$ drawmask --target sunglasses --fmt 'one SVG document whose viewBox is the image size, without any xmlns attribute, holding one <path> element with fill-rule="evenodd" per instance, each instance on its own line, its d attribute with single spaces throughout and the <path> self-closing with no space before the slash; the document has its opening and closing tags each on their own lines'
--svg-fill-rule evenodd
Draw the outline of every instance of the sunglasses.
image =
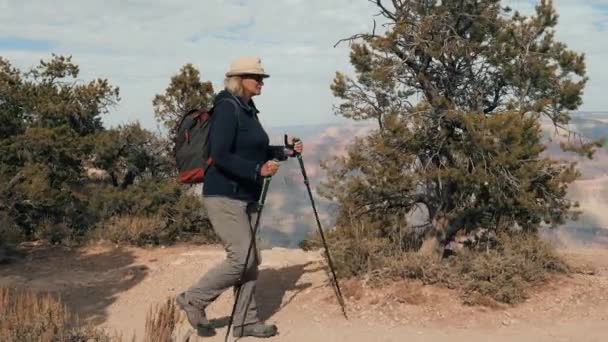
<svg viewBox="0 0 608 342">
<path fill-rule="evenodd" d="M 242 78 L 243 79 L 252 79 L 258 82 L 258 83 L 263 81 L 264 77 L 261 75 L 250 74 L 241 76 Z"/>
</svg>

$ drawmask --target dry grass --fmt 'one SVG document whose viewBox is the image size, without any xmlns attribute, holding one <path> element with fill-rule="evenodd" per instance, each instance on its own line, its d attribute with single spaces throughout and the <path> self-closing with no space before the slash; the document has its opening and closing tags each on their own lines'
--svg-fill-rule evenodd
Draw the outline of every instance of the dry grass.
<svg viewBox="0 0 608 342">
<path fill-rule="evenodd" d="M 90 326 L 80 326 L 64 304 L 49 293 L 39 294 L 35 292 L 0 288 L 0 341 L 23 342 L 118 342 L 123 340 L 119 335 L 111 336 L 103 330 L 94 328 Z M 175 340 L 173 334 L 180 317 L 174 301 L 169 299 L 163 304 L 152 307 L 147 314 L 144 341 L 149 342 L 166 342 Z"/>
<path fill-rule="evenodd" d="M 551 246 L 534 236 L 517 235 L 519 236 L 501 236 L 499 248 L 486 253 L 476 254 L 470 253 L 462 258 L 463 262 L 460 268 L 460 273 L 465 275 L 463 287 L 465 303 L 476 304 L 480 301 L 485 301 L 484 297 L 489 297 L 499 302 L 513 304 L 522 302 L 528 298 L 528 292 L 531 287 L 541 285 L 548 279 L 549 275 L 559 273 L 565 274 L 571 272 L 570 268 L 555 252 Z"/>
<path fill-rule="evenodd" d="M 153 217 L 124 215 L 110 218 L 102 224 L 101 237 L 116 243 L 123 244 L 131 244 L 140 246 L 150 244 L 158 244 L 159 241 L 166 239 L 167 232 L 164 229 L 166 225 L 161 217 Z"/>
<path fill-rule="evenodd" d="M 389 299 L 396 302 L 403 304 L 418 305 L 424 304 L 427 300 L 427 298 L 423 292 L 422 288 L 422 284 L 413 283 L 404 281 L 402 281 L 395 284 L 392 289 L 389 295 Z"/>
<path fill-rule="evenodd" d="M 162 305 L 158 306 L 158 305 L 149 310 L 146 318 L 145 333 L 145 341 L 150 342 L 163 342 L 172 341 L 174 332 L 179 319 L 179 313 L 173 300 L 169 299 Z"/>
<path fill-rule="evenodd" d="M 77 342 L 81 341 L 100 342 L 118 341 L 118 337 L 111 337 L 104 331 L 90 327 L 72 326 L 72 316 L 64 305 L 58 300 L 49 294 L 39 294 L 29 291 L 22 291 L 0 288 L 0 341 L 27 342 L 31 341 L 48 342 Z"/>
<path fill-rule="evenodd" d="M 545 283 L 551 274 L 565 274 L 573 271 L 557 254 L 553 247 L 534 235 L 519 233 L 503 234 L 498 237 L 495 248 L 482 251 L 466 248 L 445 259 L 440 259 L 436 254 L 411 251 L 402 251 L 391 246 L 390 240 L 368 236 L 355 237 L 335 232 L 331 237 L 331 251 L 339 275 L 344 278 L 357 278 L 364 281 L 370 286 L 386 286 L 404 279 L 416 280 L 425 285 L 436 285 L 458 290 L 464 303 L 472 305 L 497 306 L 502 304 L 516 304 L 525 301 L 531 288 Z M 415 304 L 421 297 L 414 293 L 411 298 L 399 298 L 395 296 L 394 300 Z M 305 248 L 317 247 L 313 241 L 307 241 Z M 414 292 L 402 291 L 408 294 Z"/>
<path fill-rule="evenodd" d="M 199 231 L 195 232 L 191 231 L 184 231 L 185 227 L 193 224 L 182 217 L 177 220 L 169 219 L 159 214 L 152 215 L 123 215 L 111 217 L 98 224 L 96 229 L 89 236 L 89 240 L 95 241 L 102 240 L 107 240 L 119 244 L 126 245 L 145 246 L 167 244 L 171 244 L 177 241 L 190 241 L 194 243 L 208 244 L 215 243 L 219 241 L 213 230 L 203 223 L 199 224 Z"/>
<path fill-rule="evenodd" d="M 348 279 L 340 283 L 341 291 L 344 297 L 348 299 L 361 300 L 364 296 L 364 289 L 362 283 L 357 279 Z"/>
</svg>

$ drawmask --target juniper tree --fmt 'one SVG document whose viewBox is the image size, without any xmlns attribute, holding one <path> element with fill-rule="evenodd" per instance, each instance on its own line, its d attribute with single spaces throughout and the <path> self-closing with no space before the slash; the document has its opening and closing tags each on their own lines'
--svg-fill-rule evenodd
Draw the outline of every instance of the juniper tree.
<svg viewBox="0 0 608 342">
<path fill-rule="evenodd" d="M 172 133 L 178 120 L 186 113 L 191 110 L 203 108 L 209 106 L 213 100 L 213 87 L 210 81 L 201 82 L 199 70 L 191 64 L 186 64 L 181 68 L 177 74 L 171 77 L 170 83 L 166 89 L 164 94 L 157 94 L 153 100 L 153 104 L 155 115 L 158 121 L 163 123 Z"/>
<path fill-rule="evenodd" d="M 499 0 L 394 0 L 389 4 L 380 0 L 374 0 L 383 21 L 382 32 L 375 26 L 371 33 L 358 34 L 343 40 L 351 44 L 350 61 L 357 77 L 352 78 L 338 72 L 330 88 L 341 101 L 336 114 L 356 120 L 373 120 L 379 126 L 368 136 L 357 140 L 349 149 L 347 156 L 324 166 L 328 173 L 323 194 L 338 203 L 337 226 L 348 227 L 354 218 L 368 222 L 374 235 L 389 238 L 403 248 L 418 248 L 420 243 L 404 244 L 403 240 L 412 237 L 402 234 L 401 227 L 407 224 L 407 214 L 419 205 L 428 209 L 428 221 L 422 233 L 434 232 L 447 242 L 457 230 L 480 227 L 502 230 L 519 226 L 526 231 L 535 232 L 541 224 L 556 225 L 576 216 L 575 204 L 566 197 L 567 188 L 579 175 L 575 164 L 546 157 L 540 119 L 547 118 L 558 130 L 567 131 L 571 111 L 580 107 L 582 93 L 587 80 L 584 55 L 570 50 L 554 37 L 558 17 L 551 1 L 543 0 L 538 3 L 534 14 L 527 16 L 502 6 Z M 590 157 L 601 142 L 580 138 L 564 144 L 563 148 Z"/>
<path fill-rule="evenodd" d="M 167 140 L 143 128 L 136 122 L 105 130 L 93 136 L 91 141 L 93 160 L 92 165 L 107 172 L 109 176 L 113 186 L 125 189 L 136 181 L 146 177 L 161 181 L 174 175 L 172 157 L 166 153 Z"/>
<path fill-rule="evenodd" d="M 77 235 L 88 226 L 86 199 L 76 189 L 83 184 L 83 161 L 89 157 L 89 150 L 85 140 L 103 130 L 101 118 L 119 99 L 119 90 L 104 79 L 96 79 L 86 83 L 78 82 L 79 68 L 69 57 L 53 55 L 50 60 L 43 60 L 35 67 L 23 72 L 15 68 L 6 60 L 0 57 L 0 118 L 2 127 L 0 137 L 0 217 L 2 224 L 0 231 L 10 228 L 17 231 L 25 238 L 47 237 L 54 241 L 73 232 Z"/>
<path fill-rule="evenodd" d="M 176 183 L 171 158 L 166 152 L 168 143 L 165 139 L 133 123 L 111 128 L 104 127 L 101 119 L 119 100 L 119 89 L 105 79 L 96 79 L 86 82 L 79 80 L 79 68 L 70 57 L 53 55 L 51 59 L 42 61 L 31 69 L 23 70 L 13 67 L 9 61 L 0 56 L 0 244 L 5 240 L 49 239 L 55 242 L 88 237 L 87 233 L 96 228 L 105 233 L 112 224 L 123 235 L 133 234 L 126 240 L 138 242 L 170 242 L 182 232 L 201 233 L 209 239 L 208 226 L 199 202 Z M 109 174 L 110 182 L 89 179 L 84 171 L 91 167 L 100 168 Z M 139 218 L 158 227 L 157 232 L 147 227 L 137 232 L 137 225 L 129 226 L 124 222 L 136 222 Z M 116 226 L 114 219 L 123 225 Z"/>
</svg>

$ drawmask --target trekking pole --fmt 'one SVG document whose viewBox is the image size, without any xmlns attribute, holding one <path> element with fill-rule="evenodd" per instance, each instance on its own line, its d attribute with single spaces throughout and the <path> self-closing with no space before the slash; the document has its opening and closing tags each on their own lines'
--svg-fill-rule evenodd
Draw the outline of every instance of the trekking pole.
<svg viewBox="0 0 608 342">
<path fill-rule="evenodd" d="M 312 207 L 316 220 L 319 232 L 325 249 L 325 253 L 327 257 L 329 268 L 330 268 L 335 286 L 336 296 L 339 303 L 342 309 L 342 311 L 346 319 L 348 319 L 343 298 L 336 274 L 334 266 L 331 258 L 329 250 L 319 218 L 306 172 L 303 160 L 302 155 L 294 150 L 294 154 L 295 154 L 299 162 L 305 185 L 306 185 Z M 288 144 L 288 138 L 285 134 L 285 146 L 292 146 Z M 300 140 L 298 139 L 294 139 L 294 144 Z"/>
<path fill-rule="evenodd" d="M 242 282 L 246 275 L 248 262 L 251 254 L 252 249 L 255 249 L 254 254 L 255 252 L 256 261 L 254 262 L 258 262 L 257 257 L 257 253 L 256 242 L 255 244 L 257 230 L 259 226 L 262 210 L 263 209 L 271 178 L 270 176 L 264 178 L 263 186 L 261 195 L 258 201 L 258 207 L 257 209 L 258 213 L 252 234 L 250 243 L 244 266 L 239 282 L 235 296 L 234 302 L 231 314 L 229 320 L 226 334 L 225 338 L 225 342 L 228 342 L 231 326 L 232 326 L 236 309 L 241 291 L 241 286 L 240 282 Z"/>
</svg>

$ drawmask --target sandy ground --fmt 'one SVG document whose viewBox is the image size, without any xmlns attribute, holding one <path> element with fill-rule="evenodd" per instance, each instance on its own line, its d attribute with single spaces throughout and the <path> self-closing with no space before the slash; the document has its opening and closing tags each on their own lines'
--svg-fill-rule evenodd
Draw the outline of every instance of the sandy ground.
<svg viewBox="0 0 608 342">
<path fill-rule="evenodd" d="M 350 342 L 377 341 L 546 341 L 608 341 L 608 247 L 587 247 L 562 250 L 571 262 L 591 271 L 569 277 L 559 277 L 543 288 L 534 291 L 528 301 L 516 307 L 469 307 L 461 304 L 455 292 L 408 282 L 399 283 L 381 290 L 365 289 L 355 282 L 343 282 L 343 291 L 347 296 L 348 320 L 343 317 L 331 290 L 327 285 L 327 273 L 318 253 L 284 249 L 272 249 L 263 252 L 263 265 L 259 280 L 257 297 L 261 318 L 277 324 L 281 334 L 268 341 L 346 341 Z M 54 248 L 42 246 L 29 246 L 26 253 L 10 264 L 0 265 L 0 286 L 24 287 L 59 293 L 70 308 L 79 314 L 81 320 L 118 332 L 129 339 L 135 334 L 139 341 L 143 335 L 146 314 L 151 307 L 173 297 L 198 279 L 206 270 L 225 256 L 221 248 L 183 245 L 169 248 L 142 249 L 99 246 L 77 249 Z M 190 341 L 223 341 L 232 301 L 232 291 L 227 291 L 207 311 L 217 328 L 215 337 L 191 336 Z M 192 332 L 187 325 L 181 324 L 179 330 L 182 337 Z M 256 340 L 244 337 L 242 341 Z"/>
</svg>

